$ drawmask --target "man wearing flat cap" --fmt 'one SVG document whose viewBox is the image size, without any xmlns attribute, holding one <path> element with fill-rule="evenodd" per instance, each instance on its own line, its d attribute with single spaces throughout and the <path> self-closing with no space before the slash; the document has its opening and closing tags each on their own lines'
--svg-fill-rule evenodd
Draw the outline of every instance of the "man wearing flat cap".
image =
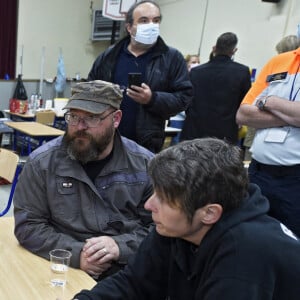
<svg viewBox="0 0 300 300">
<path fill-rule="evenodd" d="M 66 106 L 65 120 L 68 126 L 65 135 L 57 138 L 43 145 L 31 153 L 20 175 L 14 198 L 15 235 L 23 247 L 40 256 L 49 259 L 49 251 L 56 248 L 72 251 L 71 267 L 80 268 L 98 280 L 103 278 L 122 268 L 126 264 L 129 257 L 135 252 L 143 238 L 147 235 L 152 225 L 151 214 L 144 209 L 144 204 L 153 191 L 147 172 L 147 163 L 154 156 L 151 152 L 128 139 L 120 136 L 117 129 L 122 116 L 120 108 L 122 93 L 118 85 L 102 81 L 78 83 L 72 90 L 72 95 Z"/>
</svg>

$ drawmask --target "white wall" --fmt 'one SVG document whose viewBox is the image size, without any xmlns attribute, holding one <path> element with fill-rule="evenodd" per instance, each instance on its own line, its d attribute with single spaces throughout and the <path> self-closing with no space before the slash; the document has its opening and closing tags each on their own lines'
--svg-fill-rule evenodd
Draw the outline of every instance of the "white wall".
<svg viewBox="0 0 300 300">
<path fill-rule="evenodd" d="M 19 0 L 19 17 L 17 47 L 17 73 L 20 73 L 20 60 L 22 47 L 23 45 L 23 78 L 32 79 L 39 79 L 41 72 L 41 64 L 42 48 L 45 47 L 44 78 L 52 78 L 56 75 L 56 71 L 60 46 L 62 49 L 67 77 L 75 77 L 75 72 L 80 72 L 82 77 L 85 79 L 96 56 L 108 46 L 110 42 L 91 42 L 90 38 L 91 34 L 92 20 L 91 1 L 87 0 Z M 93 9 L 102 9 L 102 0 L 93 0 Z"/>
<path fill-rule="evenodd" d="M 283 0 L 278 4 L 267 3 L 260 0 L 156 0 L 161 6 L 163 17 L 161 28 L 161 35 L 168 44 L 177 48 L 185 55 L 189 53 L 197 53 L 200 45 L 201 62 L 207 61 L 212 47 L 220 34 L 227 31 L 233 31 L 238 35 L 239 41 L 238 50 L 234 59 L 253 68 L 260 69 L 269 58 L 276 54 L 275 45 L 284 35 L 295 34 L 297 25 L 300 20 L 300 0 Z M 57 61 L 60 47 L 62 46 L 66 72 L 68 77 L 75 77 L 75 72 L 80 72 L 82 77 L 86 77 L 96 56 L 108 46 L 109 42 L 90 42 L 91 26 L 91 2 L 94 9 L 102 9 L 102 0 L 53 0 L 49 1 L 43 0 L 19 0 L 19 18 L 17 66 L 19 72 L 21 50 L 24 45 L 23 62 L 23 78 L 40 79 L 42 47 L 45 47 L 45 65 L 44 70 L 45 78 L 53 78 L 56 74 Z"/>
<path fill-rule="evenodd" d="M 297 25 L 300 21 L 300 1 L 296 0 L 283 0 L 278 4 L 268 3 L 257 0 L 158 0 L 162 9 L 163 19 L 161 27 L 161 34 L 167 42 L 180 50 L 184 55 L 192 53 L 197 53 L 201 44 L 200 53 L 201 62 L 206 62 L 218 36 L 223 33 L 229 31 L 235 32 L 239 39 L 238 50 L 235 56 L 235 60 L 245 64 L 252 68 L 260 69 L 269 58 L 276 54 L 275 47 L 277 43 L 283 36 L 297 33 Z"/>
</svg>

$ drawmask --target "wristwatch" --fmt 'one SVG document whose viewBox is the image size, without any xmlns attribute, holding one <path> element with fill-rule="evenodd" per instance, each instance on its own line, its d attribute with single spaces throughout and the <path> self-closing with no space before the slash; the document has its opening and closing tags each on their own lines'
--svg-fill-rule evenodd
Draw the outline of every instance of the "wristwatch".
<svg viewBox="0 0 300 300">
<path fill-rule="evenodd" d="M 267 96 L 263 98 L 264 99 L 258 101 L 257 106 L 259 109 L 259 110 L 263 110 L 261 111 L 265 110 L 265 106 L 267 102 L 267 101 L 270 96 Z"/>
</svg>

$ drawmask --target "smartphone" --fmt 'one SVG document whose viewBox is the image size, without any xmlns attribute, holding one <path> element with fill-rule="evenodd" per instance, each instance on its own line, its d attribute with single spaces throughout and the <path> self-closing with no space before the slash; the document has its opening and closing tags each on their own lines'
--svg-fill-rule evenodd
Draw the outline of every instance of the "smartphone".
<svg viewBox="0 0 300 300">
<path fill-rule="evenodd" d="M 142 74 L 140 73 L 128 73 L 128 86 L 130 89 L 131 85 L 140 86 L 141 86 L 142 82 Z"/>
</svg>

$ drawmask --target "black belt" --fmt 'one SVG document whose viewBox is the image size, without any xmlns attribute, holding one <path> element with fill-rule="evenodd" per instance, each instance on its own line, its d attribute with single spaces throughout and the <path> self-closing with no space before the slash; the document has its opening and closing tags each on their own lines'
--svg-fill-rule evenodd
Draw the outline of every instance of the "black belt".
<svg viewBox="0 0 300 300">
<path fill-rule="evenodd" d="M 263 171 L 273 176 L 278 176 L 278 177 L 282 176 L 295 175 L 299 174 L 300 176 L 300 164 L 288 166 L 274 165 L 263 164 L 253 159 L 251 161 L 251 168 L 252 166 L 255 170 L 262 171 Z"/>
</svg>

